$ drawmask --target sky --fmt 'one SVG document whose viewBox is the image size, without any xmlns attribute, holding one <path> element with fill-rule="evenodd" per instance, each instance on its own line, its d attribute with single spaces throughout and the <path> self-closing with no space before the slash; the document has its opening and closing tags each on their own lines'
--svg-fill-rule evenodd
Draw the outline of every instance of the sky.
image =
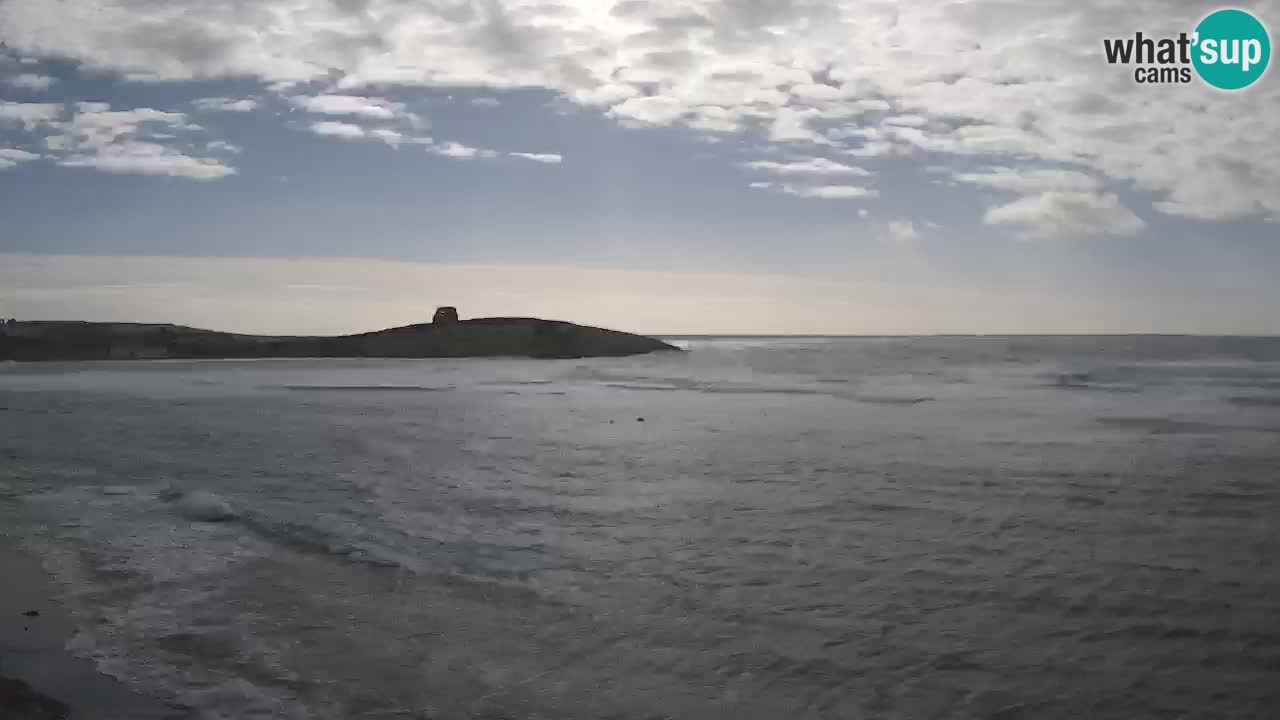
<svg viewBox="0 0 1280 720">
<path fill-rule="evenodd" d="M 1274 69 L 1244 91 L 1219 91 L 1203 83 L 1138 84 L 1131 69 L 1106 63 L 1103 39 L 1188 32 L 1218 4 L 1181 0 L 619 0 L 0 0 L 0 316 L 177 323 L 247 332 L 349 332 L 429 320 L 436 305 L 457 305 L 463 316 L 530 315 L 660 334 L 1280 333 L 1280 85 Z M 1233 3 L 1268 23 L 1280 20 L 1280 0 Z"/>
</svg>

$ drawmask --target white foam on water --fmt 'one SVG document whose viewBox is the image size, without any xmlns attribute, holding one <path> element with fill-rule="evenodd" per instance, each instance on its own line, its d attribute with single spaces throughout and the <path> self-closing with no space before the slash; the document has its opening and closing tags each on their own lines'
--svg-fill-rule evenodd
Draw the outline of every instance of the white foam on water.
<svg viewBox="0 0 1280 720">
<path fill-rule="evenodd" d="M 237 519 L 240 515 L 227 500 L 209 491 L 197 490 L 185 494 L 176 501 L 176 508 L 181 515 L 192 520 L 211 522 L 223 522 Z"/>
<path fill-rule="evenodd" d="M 252 634 L 235 606 L 224 603 L 221 593 L 242 568 L 269 553 L 272 548 L 234 524 L 193 523 L 161 497 L 168 486 L 134 487 L 127 493 L 106 493 L 98 486 L 74 486 L 24 497 L 25 519 L 33 525 L 21 534 L 26 548 L 40 557 L 58 586 L 77 630 L 65 647 L 75 655 L 94 661 L 96 668 L 139 691 L 189 708 L 199 720 L 228 720 L 243 718 L 327 718 L 326 714 L 304 706 L 286 687 L 292 679 L 274 649 Z M 223 517 L 232 506 L 226 499 L 205 490 L 184 494 L 188 511 L 200 517 Z"/>
</svg>

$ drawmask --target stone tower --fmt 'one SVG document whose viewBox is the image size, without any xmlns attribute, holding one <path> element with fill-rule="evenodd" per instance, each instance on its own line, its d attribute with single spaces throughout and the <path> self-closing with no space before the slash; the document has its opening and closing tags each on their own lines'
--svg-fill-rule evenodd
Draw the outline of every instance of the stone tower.
<svg viewBox="0 0 1280 720">
<path fill-rule="evenodd" d="M 458 313 L 456 308 L 451 306 L 440 306 L 435 312 L 432 322 L 440 325 L 458 322 L 459 318 Z"/>
</svg>

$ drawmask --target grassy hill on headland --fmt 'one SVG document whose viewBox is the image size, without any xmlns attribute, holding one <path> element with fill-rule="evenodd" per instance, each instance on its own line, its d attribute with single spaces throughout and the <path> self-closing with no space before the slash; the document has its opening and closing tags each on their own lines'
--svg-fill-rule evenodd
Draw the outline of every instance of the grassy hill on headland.
<svg viewBox="0 0 1280 720">
<path fill-rule="evenodd" d="M 649 337 L 566 322 L 524 318 L 483 318 L 411 325 L 360 334 L 336 336 L 264 336 L 228 333 L 174 325 L 152 324 L 73 322 L 9 322 L 0 331 L 0 360 L 32 361 L 182 358 L 195 359 L 281 357 L 373 357 L 404 358 L 508 356 L 543 358 L 566 358 L 633 355 L 679 348 Z"/>
</svg>

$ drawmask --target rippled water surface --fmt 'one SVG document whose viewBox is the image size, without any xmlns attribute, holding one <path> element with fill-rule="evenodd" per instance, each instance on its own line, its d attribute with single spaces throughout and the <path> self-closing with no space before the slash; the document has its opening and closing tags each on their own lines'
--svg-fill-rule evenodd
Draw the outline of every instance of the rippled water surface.
<svg viewBox="0 0 1280 720">
<path fill-rule="evenodd" d="M 687 339 L 688 353 L 605 360 L 279 361 L 0 366 L 0 529 L 43 555 L 81 625 L 72 648 L 142 690 L 184 705 L 194 717 L 371 718 L 1280 718 L 1280 341 L 1201 338 L 860 339 Z M 232 522 L 196 522 L 183 515 L 177 496 L 197 489 L 218 494 L 240 515 Z"/>
</svg>

